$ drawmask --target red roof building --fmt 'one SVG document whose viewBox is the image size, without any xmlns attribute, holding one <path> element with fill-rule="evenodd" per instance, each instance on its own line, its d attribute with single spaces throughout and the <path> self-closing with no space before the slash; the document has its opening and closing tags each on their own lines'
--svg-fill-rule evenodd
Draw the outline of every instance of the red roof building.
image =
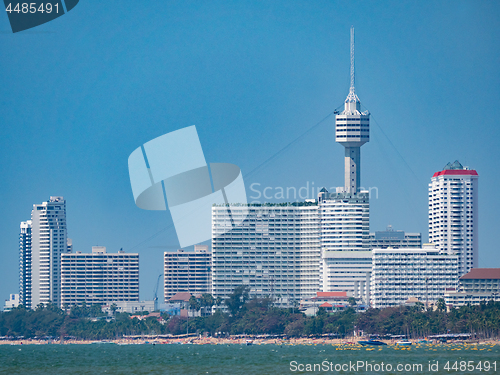
<svg viewBox="0 0 500 375">
<path fill-rule="evenodd" d="M 179 292 L 177 293 L 169 299 L 170 304 L 171 303 L 180 302 L 188 302 L 192 295 L 188 292 Z"/>
<path fill-rule="evenodd" d="M 471 271 L 461 277 L 460 280 L 477 279 L 475 280 L 492 279 L 500 279 L 500 268 L 472 268 Z"/>
</svg>

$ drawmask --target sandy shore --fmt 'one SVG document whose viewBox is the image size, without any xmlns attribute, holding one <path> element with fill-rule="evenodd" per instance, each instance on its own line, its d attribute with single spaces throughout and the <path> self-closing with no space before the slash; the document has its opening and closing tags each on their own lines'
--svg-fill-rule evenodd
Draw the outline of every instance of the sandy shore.
<svg viewBox="0 0 500 375">
<path fill-rule="evenodd" d="M 1 340 L 0 345 L 28 345 L 65 344 L 79 344 L 112 343 L 120 345 L 149 344 L 184 344 L 207 345 L 229 345 L 233 344 L 240 345 L 246 345 L 251 342 L 252 345 L 326 345 L 349 346 L 358 346 L 357 341 L 366 339 L 355 337 L 340 339 L 314 338 L 269 339 L 253 338 L 249 337 L 245 338 L 237 337 L 239 338 L 223 338 L 203 337 L 177 338 L 174 337 L 170 338 L 153 338 L 102 340 L 64 340 L 64 343 L 57 340 L 36 340 L 32 339 L 20 340 Z M 467 343 L 471 345 L 476 344 L 500 345 L 500 340 L 480 340 L 474 343 Z M 389 345 L 397 343 L 395 340 L 382 340 Z M 415 344 L 419 340 L 410 340 Z M 456 343 L 465 343 L 456 341 Z M 452 343 L 451 340 L 448 344 Z"/>
</svg>

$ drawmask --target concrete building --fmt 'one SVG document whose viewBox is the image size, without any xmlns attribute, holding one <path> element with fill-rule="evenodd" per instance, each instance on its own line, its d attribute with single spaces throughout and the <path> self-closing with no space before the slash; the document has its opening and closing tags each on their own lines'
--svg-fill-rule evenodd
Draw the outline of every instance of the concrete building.
<svg viewBox="0 0 500 375">
<path fill-rule="evenodd" d="M 434 243 L 438 249 L 453 254 L 457 254 L 459 258 L 459 276 L 464 275 L 472 269 L 478 267 L 478 173 L 463 166 L 456 160 L 453 164 L 449 164 L 442 170 L 434 174 L 429 185 L 429 242 Z"/>
<path fill-rule="evenodd" d="M 407 233 L 403 231 L 399 230 L 393 230 L 390 224 L 385 231 L 378 231 L 370 234 L 370 246 L 372 249 L 379 248 L 377 249 L 394 248 L 422 248 L 422 244 L 421 233 Z"/>
<path fill-rule="evenodd" d="M 208 246 L 202 245 L 195 245 L 194 251 L 177 250 L 177 252 L 164 252 L 164 297 L 166 301 L 179 292 L 188 292 L 192 294 L 196 294 L 211 293 L 211 254 Z"/>
<path fill-rule="evenodd" d="M 62 254 L 61 259 L 61 307 L 66 306 L 81 305 L 84 301 L 87 305 L 96 304 L 104 305 L 121 302 L 139 302 L 139 254 L 127 254 L 122 251 L 115 253 L 106 253 L 106 247 L 96 246 L 92 248 L 92 253 L 81 253 L 81 252 Z"/>
<path fill-rule="evenodd" d="M 41 303 L 45 304 L 52 303 L 60 305 L 61 282 L 60 271 L 61 255 L 68 252 L 68 243 L 66 221 L 66 203 L 63 197 L 52 196 L 49 201 L 33 205 L 31 220 L 21 223 L 20 244 L 20 302 L 28 308 L 34 308 Z"/>
<path fill-rule="evenodd" d="M 402 305 L 412 296 L 425 303 L 435 303 L 439 298 L 443 298 L 446 288 L 455 287 L 458 279 L 458 256 L 439 251 L 433 244 L 425 244 L 422 249 L 374 249 L 372 261 L 371 301 L 374 308 L 382 308 L 390 306 Z"/>
<path fill-rule="evenodd" d="M 347 193 L 340 192 L 329 193 L 326 189 L 322 189 L 318 196 L 319 206 L 321 260 L 320 281 L 323 292 L 348 292 L 368 305 L 370 300 L 370 281 L 372 261 L 369 234 L 369 192 Z"/>
<path fill-rule="evenodd" d="M 151 312 L 155 311 L 154 301 L 117 301 L 110 304 L 107 304 L 103 306 L 102 310 L 109 313 L 113 313 L 111 307 L 113 304 L 116 309 L 115 312 L 124 312 L 134 314 L 141 312 Z"/>
<path fill-rule="evenodd" d="M 459 284 L 457 288 L 451 288 L 446 291 L 444 298 L 447 305 L 457 307 L 470 303 L 471 304 L 478 304 L 482 302 L 495 301 L 500 301 L 500 268 L 475 268 L 459 278 Z"/>
<path fill-rule="evenodd" d="M 346 308 L 349 304 L 348 299 L 353 296 L 345 292 L 317 292 L 314 296 L 304 299 L 300 301 L 299 310 L 305 314 L 309 316 L 314 316 L 318 311 L 320 307 L 324 307 L 327 312 L 332 312 L 342 310 Z"/>
<path fill-rule="evenodd" d="M 257 297 L 272 297 L 279 306 L 291 306 L 300 300 L 315 294 L 319 289 L 320 263 L 318 207 L 316 202 L 294 203 L 289 205 L 277 204 L 232 207 L 232 215 L 247 216 L 242 224 L 233 227 L 232 218 L 225 207 L 212 207 L 212 289 L 214 297 L 226 298 L 238 285 L 245 284 L 251 287 L 250 294 Z M 232 227 L 230 231 L 226 232 L 226 227 Z"/>
<path fill-rule="evenodd" d="M 322 292 L 328 292 L 347 293 L 352 297 L 356 298 L 358 302 L 366 305 L 370 305 L 370 292 L 372 265 L 372 251 L 332 251 L 324 250 L 322 254 L 321 273 L 322 271 Z"/>
<path fill-rule="evenodd" d="M 20 303 L 19 294 L 10 294 L 9 297 L 9 299 L 5 300 L 5 302 L 3 311 L 5 312 L 10 311 L 14 308 L 16 308 Z"/>
<path fill-rule="evenodd" d="M 25 222 L 21 222 L 20 227 L 19 254 L 20 258 L 20 262 L 19 266 L 20 270 L 19 275 L 20 278 L 19 283 L 19 303 L 23 305 L 28 309 L 32 308 L 31 300 L 32 278 L 31 270 L 32 264 L 31 237 L 32 239 L 32 224 L 31 219 Z"/>
<path fill-rule="evenodd" d="M 192 294 L 187 292 L 179 292 L 166 301 L 170 305 L 169 314 L 174 315 L 178 315 L 182 317 L 192 317 L 201 316 L 201 310 L 198 312 L 190 308 L 189 303 L 190 298 L 191 300 Z"/>
<path fill-rule="evenodd" d="M 365 191 L 353 194 L 340 192 L 333 193 L 329 193 L 326 189 L 322 189 L 318 196 L 319 206 L 320 232 L 320 244 L 322 251 L 370 251 L 369 230 L 369 194 Z"/>
</svg>

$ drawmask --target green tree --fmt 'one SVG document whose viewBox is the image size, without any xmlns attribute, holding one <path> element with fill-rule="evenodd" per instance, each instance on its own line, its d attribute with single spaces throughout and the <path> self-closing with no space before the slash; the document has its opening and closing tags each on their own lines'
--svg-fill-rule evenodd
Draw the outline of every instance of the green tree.
<svg viewBox="0 0 500 375">
<path fill-rule="evenodd" d="M 241 285 L 237 286 L 224 302 L 228 309 L 231 315 L 234 317 L 238 314 L 249 298 L 250 286 Z"/>
</svg>

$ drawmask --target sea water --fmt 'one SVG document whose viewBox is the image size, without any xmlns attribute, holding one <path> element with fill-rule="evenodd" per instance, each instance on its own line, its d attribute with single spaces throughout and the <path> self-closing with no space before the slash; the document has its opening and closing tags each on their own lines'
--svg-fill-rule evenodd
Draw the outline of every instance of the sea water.
<svg viewBox="0 0 500 375">
<path fill-rule="evenodd" d="M 500 374 L 500 345 L 473 345 L 461 344 L 433 345 L 425 344 L 408 347 L 387 346 L 381 347 L 340 346 L 332 345 L 237 345 L 201 345 L 159 344 L 125 345 L 107 344 L 65 345 L 51 344 L 49 345 L 0 345 L 0 374 L 7 374 L 235 374 L 342 374 Z"/>
</svg>

